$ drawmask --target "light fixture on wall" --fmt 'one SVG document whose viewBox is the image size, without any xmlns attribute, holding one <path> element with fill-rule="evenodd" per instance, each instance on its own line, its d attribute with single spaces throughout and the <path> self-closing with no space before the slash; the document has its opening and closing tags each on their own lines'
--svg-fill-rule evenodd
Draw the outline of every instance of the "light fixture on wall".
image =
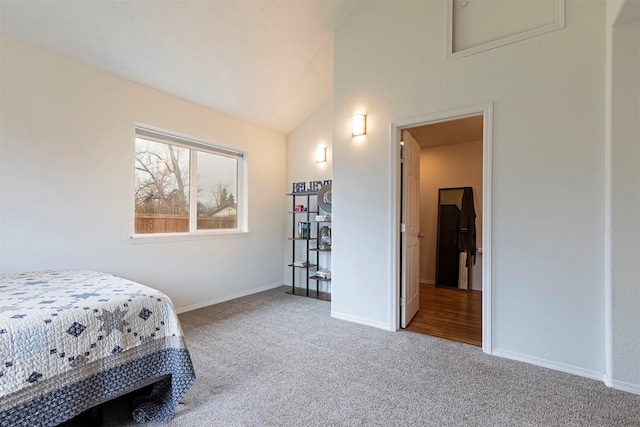
<svg viewBox="0 0 640 427">
<path fill-rule="evenodd" d="M 366 134 L 366 114 L 354 114 L 352 117 L 352 136 L 357 136 Z"/>
<path fill-rule="evenodd" d="M 317 163 L 321 163 L 326 162 L 326 148 L 324 147 L 320 147 L 322 148 L 318 148 L 315 153 L 315 159 Z"/>
</svg>

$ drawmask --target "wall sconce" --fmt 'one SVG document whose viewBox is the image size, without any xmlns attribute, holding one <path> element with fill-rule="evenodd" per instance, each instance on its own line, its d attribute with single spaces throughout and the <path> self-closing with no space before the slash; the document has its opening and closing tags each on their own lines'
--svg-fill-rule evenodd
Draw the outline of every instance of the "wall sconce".
<svg viewBox="0 0 640 427">
<path fill-rule="evenodd" d="M 324 147 L 320 147 L 322 148 L 318 148 L 315 153 L 315 159 L 317 163 L 327 162 L 326 161 L 326 148 Z"/>
<path fill-rule="evenodd" d="M 354 114 L 352 117 L 352 136 L 357 136 L 366 134 L 366 114 Z"/>
</svg>

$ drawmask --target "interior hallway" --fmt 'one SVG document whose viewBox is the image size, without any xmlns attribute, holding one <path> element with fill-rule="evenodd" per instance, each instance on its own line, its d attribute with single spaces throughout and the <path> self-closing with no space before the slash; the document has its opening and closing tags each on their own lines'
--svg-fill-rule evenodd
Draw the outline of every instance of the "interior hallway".
<svg viewBox="0 0 640 427">
<path fill-rule="evenodd" d="M 482 347 L 482 291 L 462 291 L 454 289 L 438 288 L 433 284 L 420 283 L 420 309 L 406 329 L 415 332 Z"/>
</svg>

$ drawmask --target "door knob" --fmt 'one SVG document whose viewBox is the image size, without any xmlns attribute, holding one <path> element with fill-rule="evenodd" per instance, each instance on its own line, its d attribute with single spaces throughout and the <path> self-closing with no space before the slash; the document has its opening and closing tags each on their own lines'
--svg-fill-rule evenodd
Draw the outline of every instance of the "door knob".
<svg viewBox="0 0 640 427">
<path fill-rule="evenodd" d="M 424 234 L 422 233 L 418 233 L 418 238 L 424 238 Z"/>
</svg>

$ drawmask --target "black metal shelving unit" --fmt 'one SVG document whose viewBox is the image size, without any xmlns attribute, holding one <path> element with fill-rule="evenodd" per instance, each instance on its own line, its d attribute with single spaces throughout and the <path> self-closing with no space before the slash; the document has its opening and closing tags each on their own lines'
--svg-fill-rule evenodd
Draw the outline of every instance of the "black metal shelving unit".
<svg viewBox="0 0 640 427">
<path fill-rule="evenodd" d="M 330 250 L 322 250 L 316 247 L 320 223 L 329 221 L 316 221 L 311 219 L 311 215 L 319 214 L 318 210 L 311 210 L 311 197 L 316 195 L 318 192 L 298 192 L 296 193 L 288 193 L 287 196 L 291 196 L 292 200 L 291 210 L 292 222 L 291 236 L 289 239 L 292 243 L 292 261 L 288 266 L 292 268 L 292 281 L 291 290 L 286 292 L 289 294 L 310 297 L 330 301 L 332 297 L 330 293 L 320 291 L 320 282 L 330 282 L 330 279 L 323 279 L 311 274 L 317 270 L 319 262 L 319 252 L 330 252 Z M 305 259 L 303 260 L 304 266 L 296 265 L 296 245 L 302 243 L 304 246 Z M 296 289 L 296 269 L 305 269 L 305 287 Z M 298 222 L 308 223 L 309 237 L 298 237 L 298 232 L 297 228 Z M 306 207 L 304 211 L 296 211 L 295 207 L 302 204 Z M 315 290 L 310 288 L 310 279 L 316 282 Z M 309 254 L 315 252 L 315 259 L 311 260 Z M 301 216 L 305 220 L 300 220 Z M 311 226 L 315 223 L 315 227 Z"/>
</svg>

